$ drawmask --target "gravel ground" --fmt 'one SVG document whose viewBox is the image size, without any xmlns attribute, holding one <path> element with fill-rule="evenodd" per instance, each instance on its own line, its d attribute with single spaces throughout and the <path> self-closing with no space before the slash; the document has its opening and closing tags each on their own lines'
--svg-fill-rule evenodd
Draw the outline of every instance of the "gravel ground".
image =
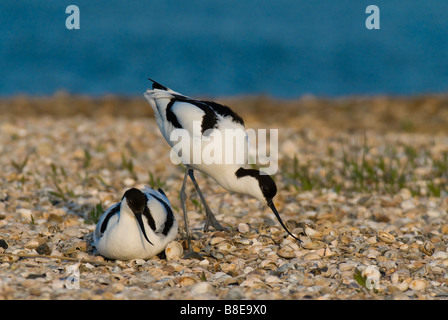
<svg viewBox="0 0 448 320">
<path fill-rule="evenodd" d="M 192 184 L 188 185 L 188 211 L 194 249 L 204 255 L 202 260 L 184 260 L 176 249 L 185 245 L 183 222 L 180 209 L 179 192 L 183 176 L 183 168 L 171 164 L 168 155 L 169 149 L 159 133 L 149 107 L 143 99 L 114 97 L 92 98 L 60 94 L 47 98 L 18 97 L 0 100 L 0 298 L 5 299 L 388 299 L 448 299 L 448 100 L 446 96 L 404 98 L 388 97 L 326 99 L 306 97 L 297 101 L 282 101 L 262 97 L 231 99 L 221 99 L 244 117 L 248 128 L 279 129 L 279 170 L 275 177 L 279 191 L 275 203 L 288 227 L 304 241 L 299 245 L 281 228 L 272 213 L 254 199 L 226 192 L 210 179 L 198 174 L 197 178 L 213 211 L 230 232 L 203 232 L 204 214 Z M 126 189 L 145 185 L 164 188 L 171 202 L 180 227 L 178 237 L 165 258 L 155 257 L 149 260 L 113 261 L 100 257 L 91 243 L 98 212 L 119 200 Z"/>
</svg>

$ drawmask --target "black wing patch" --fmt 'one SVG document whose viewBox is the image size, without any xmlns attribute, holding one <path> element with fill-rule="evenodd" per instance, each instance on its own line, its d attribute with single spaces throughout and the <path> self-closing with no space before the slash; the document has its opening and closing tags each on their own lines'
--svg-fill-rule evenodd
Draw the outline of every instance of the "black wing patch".
<svg viewBox="0 0 448 320">
<path fill-rule="evenodd" d="M 101 234 L 103 234 L 107 227 L 108 222 L 113 215 L 117 214 L 120 210 L 121 203 L 122 202 L 118 203 L 110 209 L 103 221 L 101 225 L 100 230 Z"/>
<path fill-rule="evenodd" d="M 146 203 L 143 213 L 143 215 L 147 218 L 150 228 L 154 231 L 156 230 L 156 226 L 155 221 L 147 204 L 149 200 L 148 195 L 144 194 L 147 200 Z"/>
<path fill-rule="evenodd" d="M 215 111 L 215 112 L 223 117 L 231 117 L 234 122 L 240 124 L 244 126 L 244 122 L 242 118 L 231 109 L 230 107 L 216 103 L 217 102 L 207 101 L 203 101 L 205 104 Z"/>
<path fill-rule="evenodd" d="M 167 197 L 164 191 L 162 190 L 164 189 L 158 188 L 158 192 L 162 194 L 166 197 Z"/>
<path fill-rule="evenodd" d="M 201 129 L 202 135 L 206 130 L 216 128 L 218 120 L 217 114 L 223 117 L 231 117 L 234 122 L 240 124 L 244 126 L 244 122 L 243 119 L 227 106 L 222 105 L 215 102 L 209 101 L 204 101 L 192 99 L 181 95 L 172 95 L 174 96 L 171 100 L 167 106 L 166 111 L 166 118 L 174 127 L 178 128 L 182 128 L 176 116 L 172 110 L 172 107 L 176 101 L 190 103 L 194 105 L 200 109 L 204 112 Z"/>
<path fill-rule="evenodd" d="M 180 101 L 173 98 L 172 98 L 170 102 L 168 104 L 166 108 L 166 117 L 169 122 L 176 128 L 181 129 L 182 127 L 177 118 L 177 117 L 172 110 L 172 107 L 175 102 L 178 101 Z"/>
<path fill-rule="evenodd" d="M 174 222 L 174 215 L 170 206 L 164 201 L 160 198 L 154 195 L 150 195 L 153 197 L 163 205 L 166 211 L 167 215 L 163 231 L 162 230 L 162 234 L 166 236 L 170 230 Z"/>
</svg>

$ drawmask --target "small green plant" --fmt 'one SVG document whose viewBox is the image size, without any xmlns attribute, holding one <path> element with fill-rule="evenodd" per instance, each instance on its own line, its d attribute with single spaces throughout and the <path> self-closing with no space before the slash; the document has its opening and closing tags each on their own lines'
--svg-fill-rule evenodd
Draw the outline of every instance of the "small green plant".
<svg viewBox="0 0 448 320">
<path fill-rule="evenodd" d="M 308 165 L 300 165 L 299 163 L 298 156 L 294 155 L 291 166 L 291 171 L 287 175 L 289 179 L 293 181 L 293 184 L 297 191 L 298 190 L 309 191 L 316 187 L 316 185 L 320 182 L 318 178 L 313 175 L 310 171 Z"/>
<path fill-rule="evenodd" d="M 64 189 L 60 186 L 60 183 L 58 179 L 58 166 L 57 166 L 53 163 L 52 162 L 50 166 L 51 168 L 51 177 L 56 188 L 56 191 L 49 191 L 49 195 L 50 194 L 56 197 L 60 198 L 65 201 L 70 197 L 75 197 L 75 195 L 74 191 L 70 189 L 66 186 L 64 191 Z M 62 176 L 67 177 L 67 175 L 63 167 L 60 167 L 59 170 L 62 175 Z"/>
<path fill-rule="evenodd" d="M 101 216 L 104 212 L 104 209 L 101 202 L 100 202 L 92 208 L 88 213 L 86 219 L 86 223 L 91 224 L 97 224 Z"/>
<path fill-rule="evenodd" d="M 149 179 L 148 183 L 151 188 L 156 189 L 160 188 L 163 189 L 166 187 L 166 183 L 161 180 L 160 177 L 155 178 L 152 172 L 148 172 L 148 175 Z"/>
<path fill-rule="evenodd" d="M 385 156 L 381 156 L 373 158 L 368 161 L 365 156 L 370 152 L 370 148 L 366 143 L 366 139 L 364 136 L 364 140 L 360 155 L 355 152 L 348 154 L 343 150 L 344 175 L 350 179 L 353 185 L 353 190 L 362 192 L 367 191 L 371 191 L 391 193 L 395 193 L 404 188 L 407 181 L 406 176 L 408 167 L 410 163 L 414 163 L 414 150 L 411 148 L 407 149 L 409 156 L 403 166 L 396 150 L 394 147 L 386 147 Z"/>
<path fill-rule="evenodd" d="M 20 175 L 22 173 L 29 159 L 29 155 L 27 155 L 23 161 L 16 162 L 15 160 L 11 160 L 11 164 L 17 171 Z"/>
<path fill-rule="evenodd" d="M 121 167 L 129 171 L 129 173 L 134 174 L 134 167 L 132 159 L 127 159 L 124 153 L 122 153 L 122 160 Z"/>
<path fill-rule="evenodd" d="M 203 211 L 202 210 L 202 204 L 198 199 L 192 198 L 191 200 L 194 206 L 196 211 L 199 212 Z"/>
<path fill-rule="evenodd" d="M 415 129 L 415 125 L 411 120 L 407 119 L 403 119 L 400 124 L 402 130 L 406 132 L 413 132 Z"/>
<path fill-rule="evenodd" d="M 86 170 L 91 164 L 92 157 L 88 149 L 84 149 L 84 157 L 83 166 Z"/>
<path fill-rule="evenodd" d="M 361 287 L 366 288 L 366 281 L 367 277 L 362 275 L 361 271 L 357 268 L 354 270 L 353 277 L 354 279 Z"/>
<path fill-rule="evenodd" d="M 292 186 L 298 191 L 333 189 L 336 193 L 345 192 L 373 192 L 381 194 L 395 194 L 404 189 L 408 189 L 413 196 L 420 196 L 426 194 L 436 197 L 443 197 L 448 191 L 448 152 L 444 151 L 440 153 L 429 148 L 405 144 L 401 142 L 383 145 L 368 145 L 366 135 L 355 144 L 341 139 L 339 148 L 328 147 L 326 155 L 310 159 L 305 153 L 303 157 L 296 155 L 292 158 L 285 158 L 280 164 L 281 168 L 280 172 L 286 187 Z"/>
<path fill-rule="evenodd" d="M 442 188 L 441 188 L 440 184 L 436 184 L 435 182 L 431 181 L 427 183 L 427 187 L 429 191 L 429 193 L 435 197 L 439 197 L 441 196 L 441 192 Z"/>
<path fill-rule="evenodd" d="M 99 175 L 95 176 L 95 177 L 104 187 L 109 188 L 111 187 L 110 184 L 109 184 Z"/>
<path fill-rule="evenodd" d="M 433 160 L 433 165 L 436 175 L 438 175 L 447 179 L 448 179 L 448 152 L 444 152 L 440 157 Z"/>
<path fill-rule="evenodd" d="M 55 186 L 57 190 L 58 191 L 49 191 L 48 193 L 65 201 L 69 200 L 68 199 L 68 197 L 75 197 L 73 190 L 72 190 L 67 187 L 65 188 L 65 192 L 55 181 Z"/>
</svg>

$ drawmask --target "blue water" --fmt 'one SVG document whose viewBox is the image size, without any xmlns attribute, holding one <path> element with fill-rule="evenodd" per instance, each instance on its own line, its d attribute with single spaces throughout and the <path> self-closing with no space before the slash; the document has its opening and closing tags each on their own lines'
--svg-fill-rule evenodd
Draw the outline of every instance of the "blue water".
<svg viewBox="0 0 448 320">
<path fill-rule="evenodd" d="M 106 0 L 0 0 L 0 96 L 8 96 L 17 94 L 50 95 L 62 89 L 71 93 L 96 95 L 111 94 L 137 95 L 142 93 L 150 83 L 145 78 L 150 77 L 185 94 L 215 96 L 253 94 L 264 94 L 285 98 L 293 98 L 308 94 L 323 96 L 390 94 L 400 95 L 448 92 L 448 0 L 383 0 L 316 0 L 312 1 L 286 0 L 152 0 L 146 1 Z M 380 7 L 380 30 L 368 30 L 365 26 L 366 8 L 370 3 Z M 66 6 L 76 4 L 80 10 L 80 30 L 68 30 L 65 25 Z"/>
</svg>

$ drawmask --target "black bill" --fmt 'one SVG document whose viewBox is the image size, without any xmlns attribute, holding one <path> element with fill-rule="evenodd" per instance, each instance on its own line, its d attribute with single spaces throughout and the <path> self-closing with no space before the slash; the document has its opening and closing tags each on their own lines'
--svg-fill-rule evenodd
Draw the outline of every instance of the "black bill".
<svg viewBox="0 0 448 320">
<path fill-rule="evenodd" d="M 290 232 L 284 223 L 279 214 L 272 200 L 268 200 L 267 203 L 267 204 L 271 209 L 274 213 L 281 225 L 287 232 L 290 235 L 295 239 L 301 242 L 301 240 L 299 239 Z"/>
<path fill-rule="evenodd" d="M 134 214 L 142 232 L 146 240 L 147 240 L 152 246 L 153 244 L 148 238 L 146 234 L 142 218 L 142 213 L 136 212 L 134 212 Z"/>
</svg>

